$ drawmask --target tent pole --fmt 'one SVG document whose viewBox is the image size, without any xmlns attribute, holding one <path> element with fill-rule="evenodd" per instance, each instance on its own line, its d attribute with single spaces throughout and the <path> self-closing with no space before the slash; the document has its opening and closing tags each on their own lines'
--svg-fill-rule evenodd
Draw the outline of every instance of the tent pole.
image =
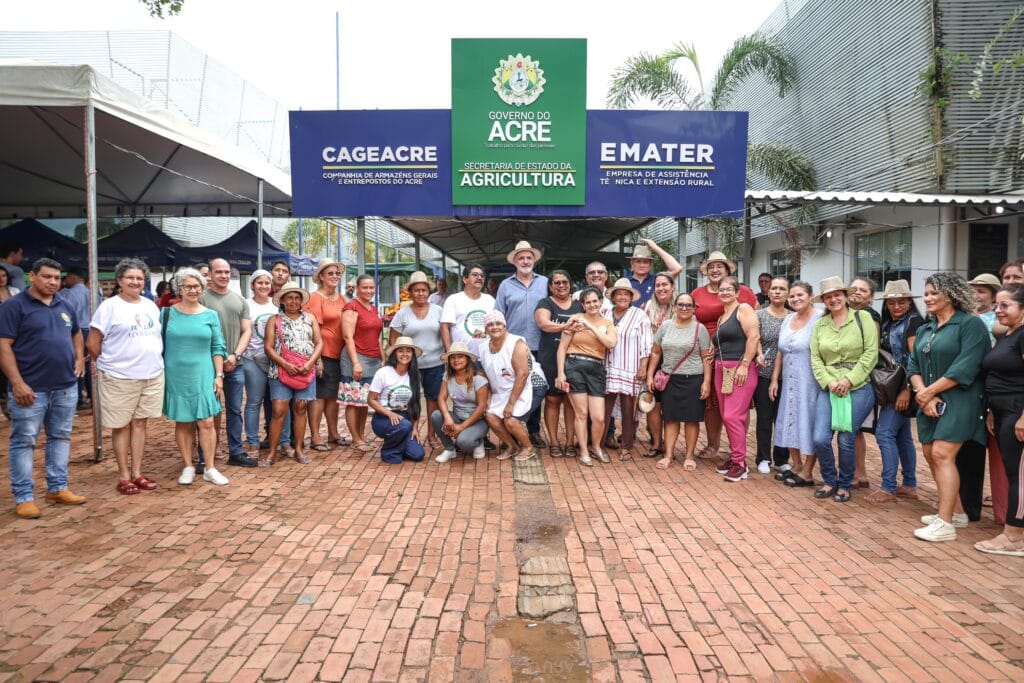
<svg viewBox="0 0 1024 683">
<path fill-rule="evenodd" d="M 680 286 L 678 277 L 677 282 L 676 291 L 689 291 L 687 280 L 687 275 L 685 247 L 688 218 L 676 218 L 677 230 L 676 260 L 683 266 L 683 272 L 679 275 L 682 279 L 682 285 Z"/>
<path fill-rule="evenodd" d="M 261 177 L 258 181 L 257 228 L 258 235 L 257 238 L 257 267 L 263 269 L 263 214 L 264 192 L 264 181 Z"/>
<path fill-rule="evenodd" d="M 336 230 L 336 261 L 341 264 L 342 261 L 342 227 L 340 223 L 336 223 L 334 226 Z M 327 228 L 328 230 L 332 224 L 328 223 Z"/>
<path fill-rule="evenodd" d="M 419 236 L 415 236 L 414 241 L 415 256 L 414 257 L 417 270 L 422 270 L 421 261 L 421 241 Z"/>
<path fill-rule="evenodd" d="M 95 113 L 92 103 L 88 103 L 84 108 L 84 143 L 86 199 L 89 281 L 91 312 L 95 314 L 99 301 L 97 230 L 96 156 Z M 94 453 L 94 459 L 97 463 L 103 461 L 101 409 L 95 363 L 91 363 L 93 393 L 92 398 Z"/>
</svg>

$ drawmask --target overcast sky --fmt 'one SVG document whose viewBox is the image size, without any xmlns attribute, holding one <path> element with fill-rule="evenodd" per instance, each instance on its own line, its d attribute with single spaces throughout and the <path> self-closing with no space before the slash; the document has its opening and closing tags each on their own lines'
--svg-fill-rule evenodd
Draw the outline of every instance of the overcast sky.
<svg viewBox="0 0 1024 683">
<path fill-rule="evenodd" d="M 409 0 L 343 1 L 319 0 L 248 0 L 242 3 L 219 0 L 186 0 L 181 16 L 161 21 L 151 18 L 138 0 L 37 0 L 33 2 L 4 2 L 2 30 L 93 30 L 154 29 L 171 30 L 292 109 L 332 109 L 335 105 L 335 12 L 340 12 L 341 108 L 450 108 L 450 39 L 457 37 L 566 37 L 588 39 L 588 107 L 602 109 L 611 72 L 629 56 L 643 50 L 658 52 L 680 41 L 695 43 L 707 84 L 726 50 L 737 37 L 755 31 L 781 0 L 717 0 L 712 2 L 633 0 L 605 4 L 605 10 L 593 2 L 551 0 L 547 3 L 501 3 L 455 0 L 430 3 Z"/>
</svg>

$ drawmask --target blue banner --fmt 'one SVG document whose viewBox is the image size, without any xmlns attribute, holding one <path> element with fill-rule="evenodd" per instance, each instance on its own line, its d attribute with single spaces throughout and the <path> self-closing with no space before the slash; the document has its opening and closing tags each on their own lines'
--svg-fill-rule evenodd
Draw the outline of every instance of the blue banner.
<svg viewBox="0 0 1024 683">
<path fill-rule="evenodd" d="M 291 112 L 291 138 L 293 213 L 297 216 L 646 216 L 700 217 L 724 214 L 741 215 L 744 198 L 748 113 L 733 112 L 588 111 L 586 204 L 582 206 L 455 206 L 451 204 L 451 116 L 449 110 Z"/>
</svg>

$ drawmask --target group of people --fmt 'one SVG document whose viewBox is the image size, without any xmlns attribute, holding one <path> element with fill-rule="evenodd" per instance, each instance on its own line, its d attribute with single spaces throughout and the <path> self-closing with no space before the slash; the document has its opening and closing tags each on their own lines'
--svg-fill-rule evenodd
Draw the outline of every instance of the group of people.
<svg viewBox="0 0 1024 683">
<path fill-rule="evenodd" d="M 585 287 L 575 292 L 569 272 L 554 269 L 547 277 L 533 271 L 542 253 L 523 240 L 506 257 L 516 271 L 490 295 L 483 265 L 465 266 L 462 291 L 448 295 L 417 271 L 405 285 L 409 301 L 390 321 L 386 345 L 372 276 L 359 275 L 348 298 L 339 287 L 345 268 L 326 258 L 313 273 L 314 292 L 292 283 L 286 262 L 252 273 L 249 299 L 230 291 L 231 266 L 221 258 L 199 269 L 181 268 L 157 304 L 142 296 L 150 275 L 144 262 L 127 258 L 116 267 L 117 294 L 98 306 L 86 328 L 57 291 L 61 265 L 45 258 L 34 263 L 29 288 L 0 304 L 0 366 L 9 380 L 12 408 L 11 468 L 17 515 L 39 516 L 32 496 L 31 455 L 41 425 L 47 426 L 47 497 L 66 504 L 84 501 L 66 487 L 67 441 L 87 354 L 96 365 L 102 423 L 110 428 L 118 470 L 117 491 L 129 496 L 159 486 L 143 472 L 147 420 L 163 415 L 172 420 L 183 467 L 178 483 L 229 483 L 216 466 L 221 410 L 226 411 L 227 463 L 244 467 L 268 466 L 284 456 L 307 465 L 314 453 L 350 443 L 338 430 L 342 412 L 354 448 L 374 452 L 365 432 L 369 420 L 384 462 L 422 461 L 429 446 L 441 449 L 436 462 L 449 462 L 461 453 L 529 461 L 547 447 L 551 457 L 576 457 L 584 467 L 640 454 L 668 468 L 681 444 L 683 470 L 694 470 L 698 459 L 718 457 L 723 426 L 729 438 L 729 453 L 716 466 L 727 482 L 748 478 L 747 437 L 751 407 L 757 416 L 756 469 L 791 487 L 813 487 L 815 498 L 847 502 L 856 488 L 868 488 L 864 464 L 865 432 L 875 433 L 882 459 L 881 487 L 866 496 L 874 504 L 916 495 L 916 456 L 912 420 L 939 491 L 939 508 L 914 535 L 930 542 L 955 539 L 956 528 L 979 516 L 985 449 L 989 450 L 994 510 L 1004 533 L 977 546 L 981 551 L 1024 555 L 1024 503 L 1020 495 L 1024 400 L 1015 388 L 1023 377 L 1024 274 L 1018 262 L 968 282 L 952 272 L 927 277 L 922 313 L 906 280 L 889 281 L 882 295 L 882 315 L 873 310 L 874 284 L 866 279 L 825 278 L 816 296 L 811 285 L 761 274 L 758 294 L 736 280 L 736 264 L 714 251 L 700 267 L 708 283 L 689 292 L 675 290 L 681 264 L 649 239 L 632 253 L 629 275 L 610 283 L 604 263 L 588 264 Z M 906 378 L 891 400 L 876 402 L 880 351 Z M 640 416 L 646 416 L 650 448 L 636 437 Z M 666 272 L 651 272 L 655 255 L 665 263 Z M 696 451 L 702 422 L 707 446 Z"/>
</svg>

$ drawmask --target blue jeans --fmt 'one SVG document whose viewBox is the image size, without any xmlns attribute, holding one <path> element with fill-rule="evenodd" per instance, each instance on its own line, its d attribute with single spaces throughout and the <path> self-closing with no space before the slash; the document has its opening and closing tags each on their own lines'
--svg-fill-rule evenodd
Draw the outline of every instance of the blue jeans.
<svg viewBox="0 0 1024 683">
<path fill-rule="evenodd" d="M 67 474 L 70 451 L 70 437 L 78 400 L 78 383 L 71 386 L 46 392 L 37 392 L 34 404 L 28 408 L 18 405 L 12 393 L 8 392 L 8 404 L 11 415 L 11 429 L 9 451 L 9 462 L 12 491 L 16 504 L 34 500 L 33 457 L 39 433 L 42 427 L 46 429 L 45 464 L 48 493 L 54 493 L 67 488 Z"/>
<path fill-rule="evenodd" d="M 268 376 L 256 361 L 244 357 L 242 366 L 245 382 L 245 400 L 244 411 L 245 443 L 254 448 L 260 442 L 258 426 L 259 427 L 261 407 L 265 404 L 270 405 Z M 280 442 L 282 446 L 287 445 L 290 440 L 290 417 L 283 428 Z M 267 423 L 269 432 L 269 417 Z"/>
<path fill-rule="evenodd" d="M 828 389 L 820 390 L 817 401 L 813 434 L 815 450 L 823 480 L 827 486 L 847 490 L 851 488 L 856 465 L 855 441 L 857 430 L 874 407 L 875 402 L 874 391 L 870 383 L 848 394 L 852 401 L 852 418 L 853 432 L 841 432 L 838 437 L 839 453 L 839 471 L 837 476 L 835 455 L 832 446 L 831 407 Z"/>
<path fill-rule="evenodd" d="M 435 432 L 445 449 L 455 451 L 470 451 L 483 443 L 488 431 L 488 426 L 486 420 L 482 418 L 459 433 L 455 441 L 442 431 L 443 417 L 439 410 L 435 410 L 431 416 L 431 420 Z M 457 425 L 463 423 L 468 416 L 459 416 L 452 410 L 451 414 Z"/>
<path fill-rule="evenodd" d="M 243 419 L 242 410 L 245 385 L 244 362 L 237 365 L 233 371 L 225 373 L 223 384 L 226 406 L 227 418 L 228 456 L 242 456 L 246 454 L 242 443 L 243 427 Z"/>
<path fill-rule="evenodd" d="M 911 430 L 911 419 L 889 406 L 881 410 L 876 428 L 875 437 L 882 457 L 882 489 L 890 493 L 896 492 L 897 486 L 897 469 L 901 467 L 903 476 L 903 486 L 912 488 L 917 486 L 916 475 L 917 454 Z"/>
<path fill-rule="evenodd" d="M 381 450 L 381 457 L 384 462 L 391 464 L 401 464 L 404 459 L 415 461 L 422 461 L 425 455 L 425 451 L 422 445 L 411 438 L 413 426 L 405 412 L 398 412 L 404 418 L 396 425 L 392 425 L 391 420 L 382 413 L 374 413 L 371 422 L 371 426 L 374 433 L 383 439 L 383 444 Z"/>
</svg>

